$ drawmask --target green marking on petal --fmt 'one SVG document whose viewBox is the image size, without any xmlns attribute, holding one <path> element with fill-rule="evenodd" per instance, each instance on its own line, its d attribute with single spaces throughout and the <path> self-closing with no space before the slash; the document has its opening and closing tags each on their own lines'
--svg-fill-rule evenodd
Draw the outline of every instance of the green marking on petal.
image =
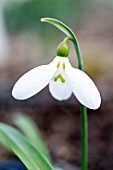
<svg viewBox="0 0 113 170">
<path fill-rule="evenodd" d="M 60 62 L 58 62 L 57 67 L 58 69 L 60 66 Z"/>
<path fill-rule="evenodd" d="M 63 70 L 65 70 L 65 63 L 63 63 L 62 66 Z"/>
<path fill-rule="evenodd" d="M 55 83 L 58 79 L 60 79 L 62 83 L 65 83 L 65 79 L 63 78 L 61 74 L 60 74 L 55 77 L 54 78 Z"/>
</svg>

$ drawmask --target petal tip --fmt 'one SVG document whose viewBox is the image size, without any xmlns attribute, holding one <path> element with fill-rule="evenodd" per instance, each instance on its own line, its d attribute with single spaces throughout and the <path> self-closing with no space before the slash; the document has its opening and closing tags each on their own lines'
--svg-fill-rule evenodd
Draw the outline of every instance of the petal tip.
<svg viewBox="0 0 113 170">
<path fill-rule="evenodd" d="M 12 94 L 13 98 L 18 99 L 16 100 L 20 100 L 13 87 Z"/>
<path fill-rule="evenodd" d="M 26 97 L 18 93 L 17 89 L 15 87 L 14 85 L 12 92 L 13 99 L 14 98 L 17 100 L 23 100 L 28 99 Z"/>
<path fill-rule="evenodd" d="M 98 100 L 95 100 L 97 101 L 88 107 L 88 108 L 93 110 L 97 110 L 100 106 L 101 104 L 101 97 L 99 95 Z"/>
</svg>

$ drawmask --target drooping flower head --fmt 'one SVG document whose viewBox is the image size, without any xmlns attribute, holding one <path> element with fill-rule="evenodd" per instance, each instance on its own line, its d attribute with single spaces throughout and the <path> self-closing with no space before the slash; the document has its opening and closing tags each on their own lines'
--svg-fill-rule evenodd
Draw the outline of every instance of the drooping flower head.
<svg viewBox="0 0 113 170">
<path fill-rule="evenodd" d="M 78 69 L 73 68 L 70 63 L 68 58 L 67 58 L 69 51 L 66 41 L 64 41 L 58 46 L 57 51 L 57 55 L 51 63 L 47 65 L 43 65 L 35 68 L 24 74 L 16 83 L 12 91 L 12 93 L 13 97 L 19 100 L 24 100 L 29 98 L 41 91 L 42 89 L 48 85 L 49 85 L 49 90 L 51 94 L 55 99 L 60 101 L 65 100 L 66 100 L 71 97 L 72 93 L 74 93 L 74 94 L 80 103 L 91 109 L 96 109 L 100 107 L 101 101 L 100 93 L 99 92 L 93 81 L 91 80 L 87 74 L 82 71 Z"/>
</svg>

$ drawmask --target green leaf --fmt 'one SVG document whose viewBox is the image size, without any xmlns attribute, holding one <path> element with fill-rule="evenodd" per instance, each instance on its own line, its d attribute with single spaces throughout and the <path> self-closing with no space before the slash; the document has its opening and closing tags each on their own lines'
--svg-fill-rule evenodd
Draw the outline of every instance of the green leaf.
<svg viewBox="0 0 113 170">
<path fill-rule="evenodd" d="M 42 155 L 46 156 L 51 162 L 51 158 L 47 148 L 44 143 L 39 131 L 35 123 L 30 117 L 26 115 L 19 114 L 15 116 L 14 117 L 14 122 L 17 127 L 25 134 L 28 139 L 31 139 L 29 140 L 33 142 L 31 143 L 34 143 Z"/>
<path fill-rule="evenodd" d="M 43 157 L 40 153 L 30 141 L 19 132 L 15 129 L 3 123 L 0 123 L 0 142 L 7 148 L 13 151 L 21 160 L 29 170 L 53 170 L 53 168 L 52 166 L 45 157 Z"/>
</svg>

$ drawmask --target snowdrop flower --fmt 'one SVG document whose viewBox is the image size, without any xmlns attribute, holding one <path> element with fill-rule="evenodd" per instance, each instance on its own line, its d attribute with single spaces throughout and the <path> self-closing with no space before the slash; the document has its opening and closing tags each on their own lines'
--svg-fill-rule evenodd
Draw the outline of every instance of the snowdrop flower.
<svg viewBox="0 0 113 170">
<path fill-rule="evenodd" d="M 53 61 L 50 64 L 37 67 L 31 70 L 22 76 L 16 83 L 13 89 L 12 93 L 13 97 L 19 100 L 23 100 L 27 99 L 41 91 L 41 90 L 49 84 L 49 90 L 52 96 L 56 99 L 60 101 L 69 99 L 71 96 L 73 92 L 74 94 L 80 103 L 91 109 L 95 109 L 99 108 L 101 102 L 101 98 L 99 92 L 97 88 L 93 82 L 89 77 L 89 76 L 82 71 L 78 69 L 73 68 L 70 63 L 68 58 L 66 57 L 68 53 L 63 52 L 61 57 L 59 56 L 55 57 Z M 59 54 L 59 52 L 56 53 Z"/>
</svg>

